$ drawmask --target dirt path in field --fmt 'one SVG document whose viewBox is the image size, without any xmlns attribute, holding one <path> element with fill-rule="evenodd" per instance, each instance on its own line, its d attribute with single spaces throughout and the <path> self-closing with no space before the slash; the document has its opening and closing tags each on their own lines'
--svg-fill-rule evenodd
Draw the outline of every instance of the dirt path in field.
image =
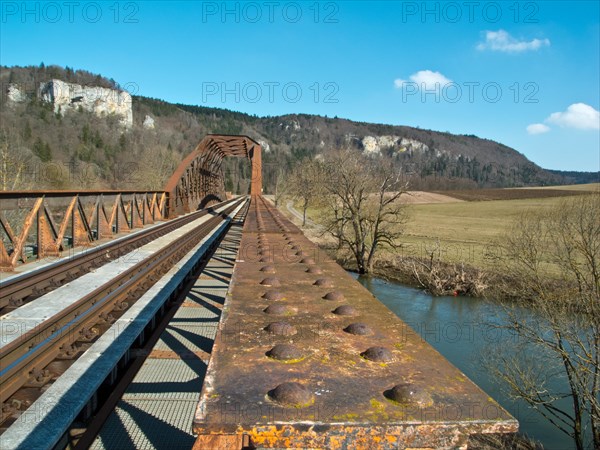
<svg viewBox="0 0 600 450">
<path fill-rule="evenodd" d="M 402 202 L 408 204 L 425 204 L 446 203 L 465 202 L 462 200 L 442 194 L 422 191 L 409 191 L 408 193 L 401 196 Z"/>
</svg>

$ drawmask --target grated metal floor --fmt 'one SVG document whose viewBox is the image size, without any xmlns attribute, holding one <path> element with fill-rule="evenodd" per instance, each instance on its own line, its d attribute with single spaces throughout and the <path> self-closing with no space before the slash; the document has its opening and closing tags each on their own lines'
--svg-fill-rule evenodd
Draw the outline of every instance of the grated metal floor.
<svg viewBox="0 0 600 450">
<path fill-rule="evenodd" d="M 234 222 L 217 250 L 190 291 L 182 307 L 178 310 L 114 411 L 104 425 L 100 433 L 90 448 L 94 450 L 160 449 L 191 449 L 195 441 L 192 431 L 192 423 L 208 362 L 207 355 L 211 350 L 228 287 L 232 274 L 241 237 L 242 226 Z"/>
</svg>

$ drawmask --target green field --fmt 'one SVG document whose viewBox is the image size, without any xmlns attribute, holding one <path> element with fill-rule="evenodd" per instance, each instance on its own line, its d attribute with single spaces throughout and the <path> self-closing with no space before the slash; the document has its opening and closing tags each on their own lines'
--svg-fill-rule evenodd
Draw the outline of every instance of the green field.
<svg viewBox="0 0 600 450">
<path fill-rule="evenodd" d="M 491 256 L 497 254 L 499 250 L 500 239 L 522 213 L 529 210 L 542 211 L 558 204 L 564 198 L 548 198 L 463 202 L 457 203 L 414 205 L 407 206 L 409 218 L 405 227 L 405 234 L 402 240 L 405 245 L 402 254 L 426 257 L 429 249 L 439 240 L 442 260 L 447 262 L 464 263 L 475 267 L 490 268 L 496 265 Z"/>
<path fill-rule="evenodd" d="M 543 212 L 554 207 L 561 202 L 568 201 L 569 195 L 579 195 L 600 191 L 600 183 L 593 184 L 536 188 L 457 191 L 464 194 L 456 197 L 474 200 L 455 203 L 408 205 L 409 219 L 406 224 L 403 242 L 406 248 L 402 250 L 404 254 L 426 257 L 430 248 L 439 240 L 442 260 L 455 263 L 462 263 L 481 268 L 497 268 L 497 262 L 494 258 L 500 250 L 501 240 L 522 213 L 529 211 Z M 481 200 L 483 192 L 495 200 Z M 522 198 L 525 191 L 531 193 L 531 198 Z M 445 193 L 452 196 L 453 191 Z M 516 191 L 520 191 L 518 195 L 514 195 Z"/>
</svg>

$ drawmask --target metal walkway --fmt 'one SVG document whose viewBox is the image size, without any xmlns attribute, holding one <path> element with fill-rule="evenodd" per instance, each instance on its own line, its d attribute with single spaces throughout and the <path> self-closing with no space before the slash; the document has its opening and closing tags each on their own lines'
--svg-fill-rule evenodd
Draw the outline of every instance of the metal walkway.
<svg viewBox="0 0 600 450">
<path fill-rule="evenodd" d="M 234 221 L 231 227 L 196 281 L 182 306 L 178 310 L 117 406 L 105 424 L 91 448 L 95 450 L 108 449 L 190 449 L 196 439 L 192 433 L 192 423 L 221 313 L 221 309 L 227 293 L 241 239 L 242 225 Z"/>
</svg>

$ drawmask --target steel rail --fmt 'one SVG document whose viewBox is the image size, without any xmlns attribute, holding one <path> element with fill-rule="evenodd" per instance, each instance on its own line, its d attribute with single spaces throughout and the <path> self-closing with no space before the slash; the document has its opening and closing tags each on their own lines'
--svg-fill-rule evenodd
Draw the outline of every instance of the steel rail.
<svg viewBox="0 0 600 450">
<path fill-rule="evenodd" d="M 98 288 L 55 315 L 0 349 L 0 403 L 4 402 L 31 378 L 37 374 L 43 374 L 43 368 L 61 353 L 61 348 L 81 339 L 82 333 L 104 319 L 110 311 L 141 296 L 140 290 L 146 291 L 177 261 L 223 220 L 243 199 L 237 201 L 220 213 L 174 241 L 168 245 Z"/>
</svg>

